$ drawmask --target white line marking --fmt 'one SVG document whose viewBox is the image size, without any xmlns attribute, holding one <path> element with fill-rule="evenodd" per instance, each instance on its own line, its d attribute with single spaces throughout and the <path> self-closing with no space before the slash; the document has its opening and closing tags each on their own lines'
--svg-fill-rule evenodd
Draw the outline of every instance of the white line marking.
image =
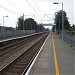
<svg viewBox="0 0 75 75">
<path fill-rule="evenodd" d="M 30 71 L 36 60 L 40 53 L 46 42 L 49 36 L 48 34 L 48 36 L 43 44 L 35 58 L 27 71 L 25 75 L 28 75 Z"/>
</svg>

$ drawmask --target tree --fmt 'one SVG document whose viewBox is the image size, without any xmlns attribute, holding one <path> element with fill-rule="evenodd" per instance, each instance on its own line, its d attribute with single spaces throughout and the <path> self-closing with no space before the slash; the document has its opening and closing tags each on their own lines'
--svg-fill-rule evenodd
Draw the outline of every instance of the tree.
<svg viewBox="0 0 75 75">
<path fill-rule="evenodd" d="M 16 29 L 19 30 L 24 30 L 22 29 L 27 30 L 32 30 L 30 29 L 35 30 L 36 30 L 38 25 L 37 24 L 36 20 L 35 22 L 34 19 L 30 18 L 29 18 L 25 20 L 24 19 L 23 16 L 20 16 L 18 19 L 17 25 Z M 24 25 L 23 26 L 23 22 L 24 20 Z"/>
<path fill-rule="evenodd" d="M 25 27 L 25 29 L 32 30 L 36 30 L 37 29 L 37 25 L 36 21 L 33 20 L 35 19 L 29 18 L 24 21 Z"/>
<path fill-rule="evenodd" d="M 74 24 L 70 27 L 70 31 L 75 31 L 75 25 Z"/>
<path fill-rule="evenodd" d="M 24 30 L 22 29 L 27 30 L 37 30 L 37 31 L 39 30 L 42 31 L 46 29 L 40 24 L 38 25 L 37 23 L 34 19 L 30 18 L 24 20 L 23 16 L 20 16 L 18 19 L 17 25 L 16 29 L 19 30 Z M 24 26 L 23 24 L 24 21 Z"/>
<path fill-rule="evenodd" d="M 45 31 L 46 30 L 44 26 L 43 27 L 42 23 L 38 25 L 38 30 L 41 31 Z"/>
<path fill-rule="evenodd" d="M 59 33 L 59 29 L 62 30 L 62 11 L 63 13 L 64 26 L 64 30 L 69 30 L 70 26 L 67 15 L 65 11 L 59 10 L 61 11 L 58 11 L 55 15 L 55 17 L 54 21 L 55 19 L 54 23 L 56 24 L 56 29 Z"/>
<path fill-rule="evenodd" d="M 18 19 L 17 25 L 16 29 L 19 30 L 23 30 L 23 20 L 24 22 L 23 16 L 20 16 Z"/>
</svg>

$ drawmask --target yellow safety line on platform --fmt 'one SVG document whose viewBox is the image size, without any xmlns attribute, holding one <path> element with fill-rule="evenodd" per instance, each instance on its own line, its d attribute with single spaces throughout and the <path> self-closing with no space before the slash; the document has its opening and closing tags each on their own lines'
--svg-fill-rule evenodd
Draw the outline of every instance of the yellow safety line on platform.
<svg viewBox="0 0 75 75">
<path fill-rule="evenodd" d="M 59 72 L 58 64 L 56 55 L 56 51 L 54 43 L 54 37 L 52 32 L 52 43 L 53 49 L 54 57 L 55 69 L 56 75 L 60 75 Z"/>
</svg>

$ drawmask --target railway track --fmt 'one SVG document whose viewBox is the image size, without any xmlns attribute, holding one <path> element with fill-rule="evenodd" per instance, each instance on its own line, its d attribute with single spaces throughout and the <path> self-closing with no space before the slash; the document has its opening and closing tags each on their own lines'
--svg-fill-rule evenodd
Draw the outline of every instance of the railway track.
<svg viewBox="0 0 75 75">
<path fill-rule="evenodd" d="M 23 45 L 24 45 L 29 42 L 36 38 L 37 37 L 39 37 L 39 35 L 37 35 L 36 36 L 28 37 L 27 39 L 27 36 L 24 40 L 24 38 L 21 40 L 18 39 L 15 44 L 15 42 L 14 41 L 11 45 L 11 41 L 10 44 L 9 44 L 5 46 L 5 45 L 2 47 L 0 47 L 0 57 L 1 57 L 6 54 L 10 52 L 10 51 L 13 52 L 16 48 L 20 48 L 21 47 L 22 49 Z M 43 34 L 40 35 L 41 37 Z"/>
<path fill-rule="evenodd" d="M 17 51 L 19 51 L 20 55 L 19 55 L 15 58 L 11 59 L 14 61 L 10 61 L 5 67 L 0 70 L 0 75 L 24 75 L 24 74 L 27 70 L 32 61 L 32 58 L 33 60 L 36 53 L 37 53 L 42 44 L 46 38 L 48 34 L 49 33 L 44 33 L 46 34 L 41 34 L 40 36 L 36 35 L 38 36 L 34 36 L 26 40 L 26 39 L 23 40 L 16 44 L 18 44 L 17 47 L 15 44 L 8 47 L 6 48 L 9 48 L 13 46 L 15 46 L 13 49 L 15 50 L 11 50 L 7 49 L 9 51 L 7 51 L 1 55 L 0 54 L 1 58 L 0 56 L 0 61 L 3 61 L 1 60 L 9 57 L 7 56 L 10 56 L 15 53 L 16 53 L 17 56 Z M 24 50 L 22 50 L 24 52 L 21 53 L 20 54 L 22 47 L 23 48 L 24 48 Z M 29 44 L 29 48 L 28 46 Z M 25 51 L 25 47 L 26 49 Z"/>
</svg>

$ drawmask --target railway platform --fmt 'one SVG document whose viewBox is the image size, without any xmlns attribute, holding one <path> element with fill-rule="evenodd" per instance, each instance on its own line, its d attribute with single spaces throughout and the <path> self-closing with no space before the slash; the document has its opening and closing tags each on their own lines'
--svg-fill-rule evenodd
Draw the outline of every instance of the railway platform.
<svg viewBox="0 0 75 75">
<path fill-rule="evenodd" d="M 75 50 L 72 49 L 68 44 L 63 41 L 62 43 L 62 41 L 59 36 L 60 35 L 54 34 L 49 34 L 49 35 L 46 40 L 46 41 L 39 54 L 32 66 L 28 73 L 25 75 L 75 75 Z"/>
</svg>

